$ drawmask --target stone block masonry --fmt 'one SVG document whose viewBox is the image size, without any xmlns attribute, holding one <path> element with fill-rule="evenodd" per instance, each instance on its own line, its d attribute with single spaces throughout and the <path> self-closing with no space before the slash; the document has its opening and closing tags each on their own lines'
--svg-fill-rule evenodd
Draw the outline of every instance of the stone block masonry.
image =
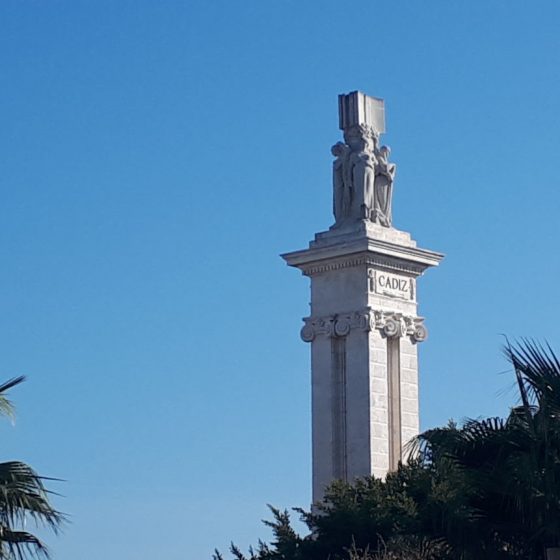
<svg viewBox="0 0 560 560">
<path fill-rule="evenodd" d="M 359 92 L 339 96 L 339 119 L 345 140 L 333 145 L 333 203 L 335 223 L 328 231 L 316 234 L 308 248 L 282 255 L 288 264 L 299 269 L 311 279 L 310 316 L 305 318 L 301 333 L 302 340 L 311 344 L 313 502 L 320 500 L 327 485 L 335 479 L 351 481 L 358 477 L 373 475 L 380 477 L 397 468 L 407 442 L 419 432 L 417 344 L 427 339 L 427 329 L 417 311 L 417 279 L 426 269 L 439 265 L 443 254 L 419 248 L 409 233 L 395 229 L 392 222 L 392 195 L 396 166 L 388 161 L 390 149 L 379 144 L 385 125 L 384 102 Z"/>
</svg>

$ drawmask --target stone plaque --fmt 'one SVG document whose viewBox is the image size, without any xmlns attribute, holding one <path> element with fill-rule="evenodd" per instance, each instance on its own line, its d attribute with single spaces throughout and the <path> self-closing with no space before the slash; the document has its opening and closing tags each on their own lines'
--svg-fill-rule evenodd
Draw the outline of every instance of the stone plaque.
<svg viewBox="0 0 560 560">
<path fill-rule="evenodd" d="M 409 300 L 413 299 L 413 280 L 399 275 L 381 271 L 377 271 L 375 275 L 375 291 L 377 294 L 400 298 Z"/>
</svg>

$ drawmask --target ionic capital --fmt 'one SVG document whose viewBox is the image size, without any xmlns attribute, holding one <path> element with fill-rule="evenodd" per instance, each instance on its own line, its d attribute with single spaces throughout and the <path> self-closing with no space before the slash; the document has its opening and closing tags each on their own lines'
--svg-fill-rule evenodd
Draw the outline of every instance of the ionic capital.
<svg viewBox="0 0 560 560">
<path fill-rule="evenodd" d="M 301 330 L 301 338 L 306 342 L 312 342 L 317 336 L 336 337 L 345 337 L 353 330 L 358 330 L 367 332 L 377 329 L 385 338 L 391 338 L 409 336 L 413 342 L 417 343 L 426 340 L 428 334 L 422 317 L 406 315 L 400 312 L 374 310 L 368 307 L 364 310 L 330 315 L 321 317 L 310 317 L 304 318 L 304 325 Z"/>
</svg>

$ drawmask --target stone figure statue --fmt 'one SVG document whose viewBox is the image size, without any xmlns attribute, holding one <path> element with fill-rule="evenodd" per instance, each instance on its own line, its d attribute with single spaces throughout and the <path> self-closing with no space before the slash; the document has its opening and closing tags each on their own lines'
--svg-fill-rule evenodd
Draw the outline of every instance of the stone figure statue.
<svg viewBox="0 0 560 560">
<path fill-rule="evenodd" d="M 354 216 L 365 219 L 371 219 L 371 213 L 373 209 L 374 201 L 374 194 L 376 159 L 374 154 L 364 151 L 359 153 L 351 152 L 349 159 L 352 175 L 353 192 L 355 193 Z"/>
<path fill-rule="evenodd" d="M 350 206 L 352 198 L 352 186 L 350 178 L 348 174 L 348 161 L 349 147 L 341 142 L 337 142 L 331 149 L 332 155 L 336 157 L 333 163 L 333 212 L 335 217 L 336 223 L 341 223 L 350 213 Z"/>
<path fill-rule="evenodd" d="M 374 193 L 375 198 L 374 209 L 375 216 L 373 218 L 374 221 L 386 227 L 390 227 L 392 223 L 391 207 L 392 197 L 393 183 L 396 171 L 396 164 L 389 163 L 390 147 L 383 146 L 378 150 L 377 159 L 378 164 L 376 170 Z"/>
<path fill-rule="evenodd" d="M 336 158 L 333 164 L 333 206 L 336 228 L 352 221 L 368 220 L 386 227 L 391 227 L 391 198 L 396 166 L 388 161 L 390 150 L 385 146 L 379 147 L 379 136 L 372 127 L 358 123 L 344 130 L 344 142 L 339 142 L 332 147 L 331 151 Z"/>
</svg>

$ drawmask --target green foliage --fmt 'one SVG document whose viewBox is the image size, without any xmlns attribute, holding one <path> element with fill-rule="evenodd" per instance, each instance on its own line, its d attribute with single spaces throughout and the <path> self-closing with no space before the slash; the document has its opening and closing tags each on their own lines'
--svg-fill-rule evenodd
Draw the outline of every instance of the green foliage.
<svg viewBox="0 0 560 560">
<path fill-rule="evenodd" d="M 44 544 L 34 535 L 18 528 L 24 528 L 28 519 L 33 520 L 36 525 L 43 525 L 48 527 L 56 532 L 63 521 L 63 516 L 51 506 L 49 499 L 49 493 L 43 484 L 44 478 L 40 476 L 30 467 L 24 463 L 16 461 L 0 463 L 0 560 L 22 560 L 33 557 L 48 557 L 48 552 Z M 0 385 L 0 414 L 13 418 L 13 406 L 4 394 L 7 390 L 22 382 L 25 378 L 19 377 Z"/>
<path fill-rule="evenodd" d="M 310 531 L 308 535 L 300 536 L 292 529 L 288 512 L 271 508 L 273 519 L 264 523 L 272 528 L 273 539 L 269 545 L 262 542 L 245 557 L 233 544 L 231 551 L 236 560 L 478 560 L 522 559 L 527 560 L 545 560 L 547 547 L 560 547 L 560 362 L 550 348 L 526 340 L 516 347 L 506 346 L 505 353 L 513 367 L 520 398 L 506 418 L 470 419 L 460 426 L 454 423 L 424 432 L 410 446 L 411 458 L 383 480 L 367 477 L 351 483 L 336 481 L 330 486 L 321 502 L 315 505 L 311 512 L 295 509 Z M 214 560 L 224 560 L 217 551 Z"/>
</svg>

